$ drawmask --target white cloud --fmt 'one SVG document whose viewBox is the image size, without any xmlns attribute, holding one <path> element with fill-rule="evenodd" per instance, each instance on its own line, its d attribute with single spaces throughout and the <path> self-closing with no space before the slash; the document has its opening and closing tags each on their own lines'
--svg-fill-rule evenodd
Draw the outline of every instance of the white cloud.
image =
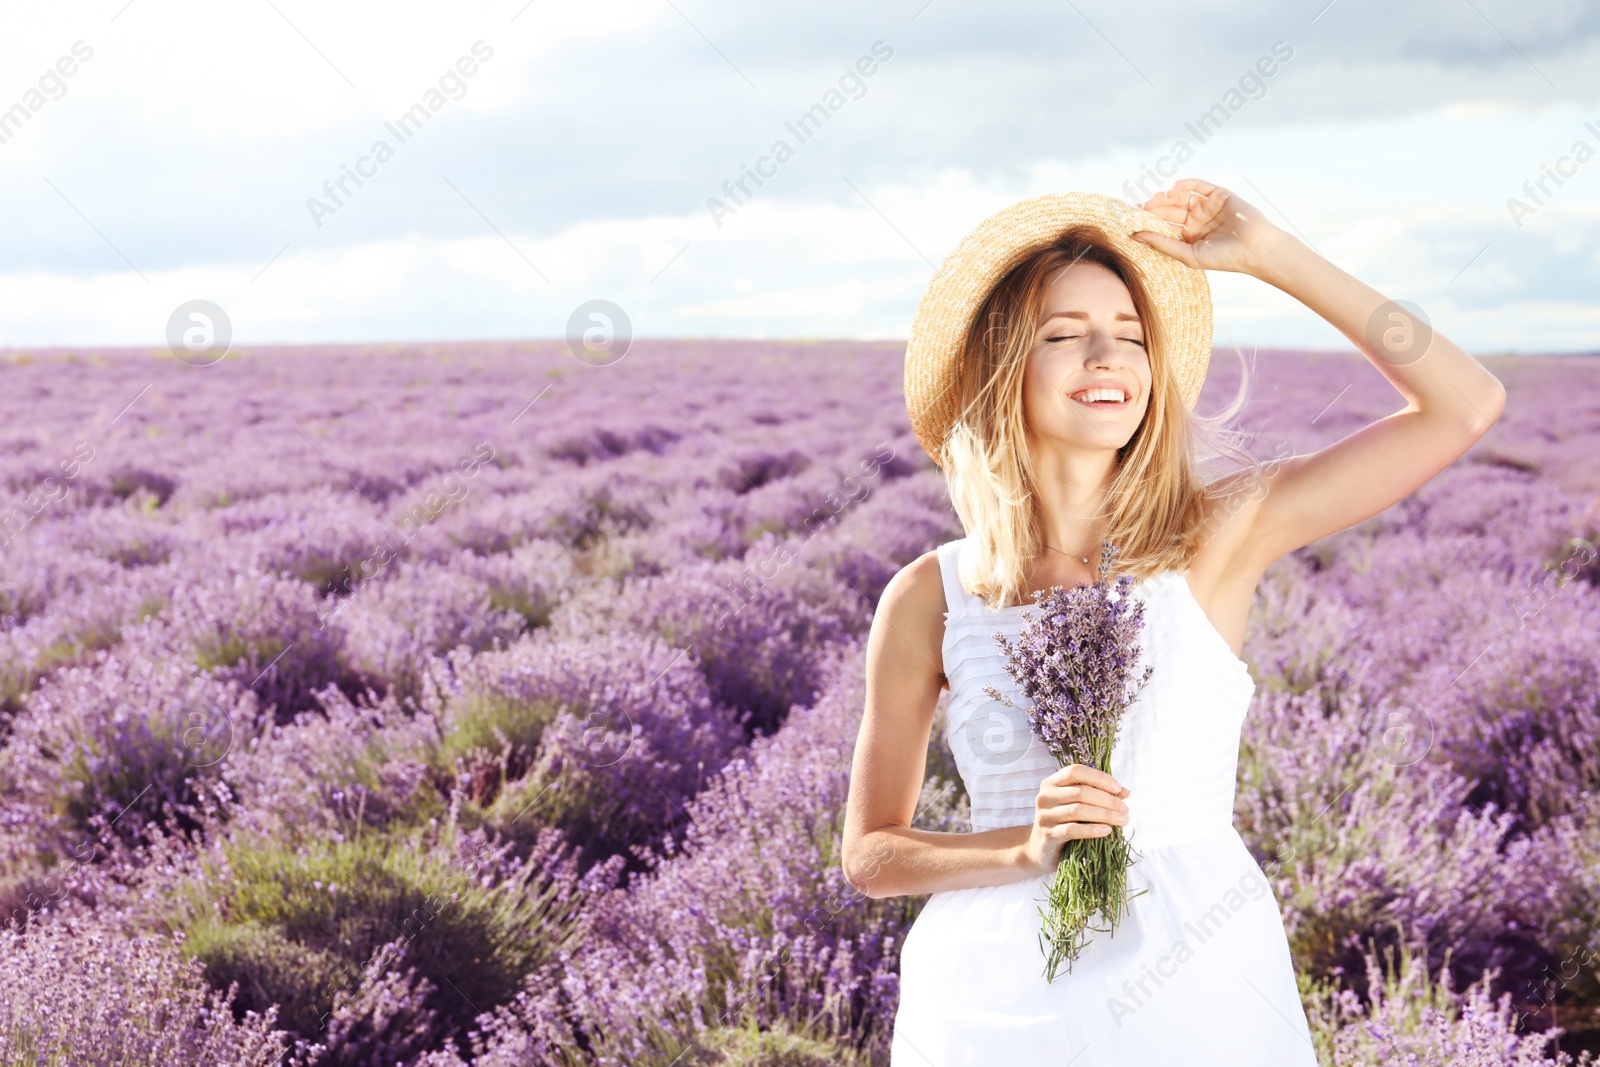
<svg viewBox="0 0 1600 1067">
<path fill-rule="evenodd" d="M 96 54 L 0 151 L 0 344 L 160 344 L 167 315 L 179 302 L 203 296 L 227 307 L 242 342 L 559 335 L 576 303 L 602 296 L 627 308 L 640 334 L 902 337 L 932 267 L 983 216 L 1023 196 L 1075 187 L 1119 194 L 1277 38 L 1293 42 L 1294 58 L 1183 169 L 1234 189 L 1370 285 L 1426 307 L 1441 330 L 1470 347 L 1600 348 L 1593 309 L 1600 227 L 1600 162 L 1578 172 L 1519 231 L 1504 204 L 1600 118 L 1593 71 L 1600 56 L 1596 18 L 1579 4 L 1553 5 L 1536 16 L 1485 0 L 1482 19 L 1441 4 L 1387 13 L 1393 33 L 1374 40 L 1369 6 L 1343 2 L 1314 24 L 1283 26 L 1273 6 L 1246 2 L 1201 19 L 1188 9 L 1132 13 L 1102 2 L 1074 11 L 1019 1 L 977 12 L 940 1 L 920 16 L 827 3 L 796 12 L 636 0 L 586 5 L 312 5 L 293 0 L 237 8 L 115 0 L 95 10 L 45 8 L 0 40 L 0 106 L 17 99 L 76 39 L 91 42 Z M 716 227 L 704 204 L 879 39 L 895 57 L 743 207 Z M 319 229 L 305 206 L 481 38 L 495 55 Z M 1244 343 L 1344 343 L 1330 328 L 1286 296 L 1251 279 L 1213 276 L 1219 328 Z"/>
</svg>

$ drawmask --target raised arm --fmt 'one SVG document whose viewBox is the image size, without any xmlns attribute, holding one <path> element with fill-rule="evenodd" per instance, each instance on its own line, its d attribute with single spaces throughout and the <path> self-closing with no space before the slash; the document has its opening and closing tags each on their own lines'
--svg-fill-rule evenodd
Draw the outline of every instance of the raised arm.
<svg viewBox="0 0 1600 1067">
<path fill-rule="evenodd" d="M 1194 267 L 1249 273 L 1289 294 L 1339 329 L 1395 388 L 1405 402 L 1402 408 L 1315 452 L 1278 461 L 1264 474 L 1259 502 L 1232 558 L 1235 571 L 1258 575 L 1281 555 L 1365 520 L 1406 497 L 1463 454 L 1496 421 L 1504 408 L 1504 385 L 1475 359 L 1387 297 L 1336 267 L 1227 189 L 1196 179 L 1184 179 L 1143 205 L 1154 214 L 1185 227 L 1182 241 L 1145 231 L 1137 238 Z"/>
</svg>

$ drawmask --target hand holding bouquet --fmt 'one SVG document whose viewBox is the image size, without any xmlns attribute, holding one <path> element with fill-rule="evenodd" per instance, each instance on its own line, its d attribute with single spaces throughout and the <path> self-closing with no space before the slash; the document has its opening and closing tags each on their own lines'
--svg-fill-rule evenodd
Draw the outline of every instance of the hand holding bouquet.
<svg viewBox="0 0 1600 1067">
<path fill-rule="evenodd" d="M 1097 582 L 1068 590 L 1058 585 L 1036 600 L 1037 614 L 1028 613 L 1014 645 L 999 632 L 994 637 L 1005 653 L 1007 670 L 1033 704 L 1027 712 L 1032 732 L 1064 766 L 1078 764 L 1107 773 L 1122 714 L 1136 699 L 1154 670 L 1148 666 L 1135 677 L 1144 605 L 1127 597 L 1133 578 L 1110 578 L 1115 548 L 1104 543 Z M 1041 946 L 1048 956 L 1047 979 L 1053 982 L 1063 960 L 1069 969 L 1093 931 L 1113 934 L 1128 899 L 1126 874 L 1133 858 L 1129 838 L 1118 825 L 1107 835 L 1070 841 L 1064 848 L 1042 912 Z M 1011 707 L 1016 705 L 991 685 L 987 695 Z"/>
</svg>

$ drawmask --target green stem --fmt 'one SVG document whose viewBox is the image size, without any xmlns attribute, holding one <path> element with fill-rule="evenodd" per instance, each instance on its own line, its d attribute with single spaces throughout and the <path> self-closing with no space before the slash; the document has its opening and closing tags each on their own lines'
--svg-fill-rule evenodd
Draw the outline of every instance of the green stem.
<svg viewBox="0 0 1600 1067">
<path fill-rule="evenodd" d="M 1041 947 L 1047 957 L 1047 981 L 1054 982 L 1063 963 L 1069 971 L 1094 932 L 1113 935 L 1127 908 L 1127 902 L 1139 893 L 1128 894 L 1127 872 L 1136 854 L 1121 826 L 1113 826 L 1110 835 L 1071 841 L 1064 850 L 1041 911 Z M 1096 738 L 1090 748 L 1095 767 L 1109 774 L 1110 754 L 1115 735 L 1114 728 L 1110 735 Z"/>
</svg>

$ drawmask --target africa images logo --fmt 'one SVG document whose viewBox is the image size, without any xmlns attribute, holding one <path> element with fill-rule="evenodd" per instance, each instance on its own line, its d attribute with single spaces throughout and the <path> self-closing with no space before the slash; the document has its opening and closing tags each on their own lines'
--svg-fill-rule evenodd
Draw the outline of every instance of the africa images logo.
<svg viewBox="0 0 1600 1067">
<path fill-rule="evenodd" d="M 385 127 L 394 138 L 397 145 L 404 144 L 417 134 L 428 120 L 451 100 L 460 100 L 469 91 L 466 80 L 478 72 L 480 63 L 487 63 L 494 55 L 493 48 L 480 39 L 470 46 L 471 56 L 463 55 L 437 79 L 436 86 L 428 88 L 421 97 L 394 122 L 385 122 Z M 394 158 L 397 149 L 381 137 L 371 145 L 368 152 L 356 160 L 354 168 L 342 163 L 340 176 L 323 182 L 322 191 L 327 200 L 309 197 L 306 204 L 312 220 L 318 229 L 322 228 L 324 216 L 336 214 L 354 195 L 350 182 L 358 189 L 378 174 L 378 167 Z"/>
</svg>

